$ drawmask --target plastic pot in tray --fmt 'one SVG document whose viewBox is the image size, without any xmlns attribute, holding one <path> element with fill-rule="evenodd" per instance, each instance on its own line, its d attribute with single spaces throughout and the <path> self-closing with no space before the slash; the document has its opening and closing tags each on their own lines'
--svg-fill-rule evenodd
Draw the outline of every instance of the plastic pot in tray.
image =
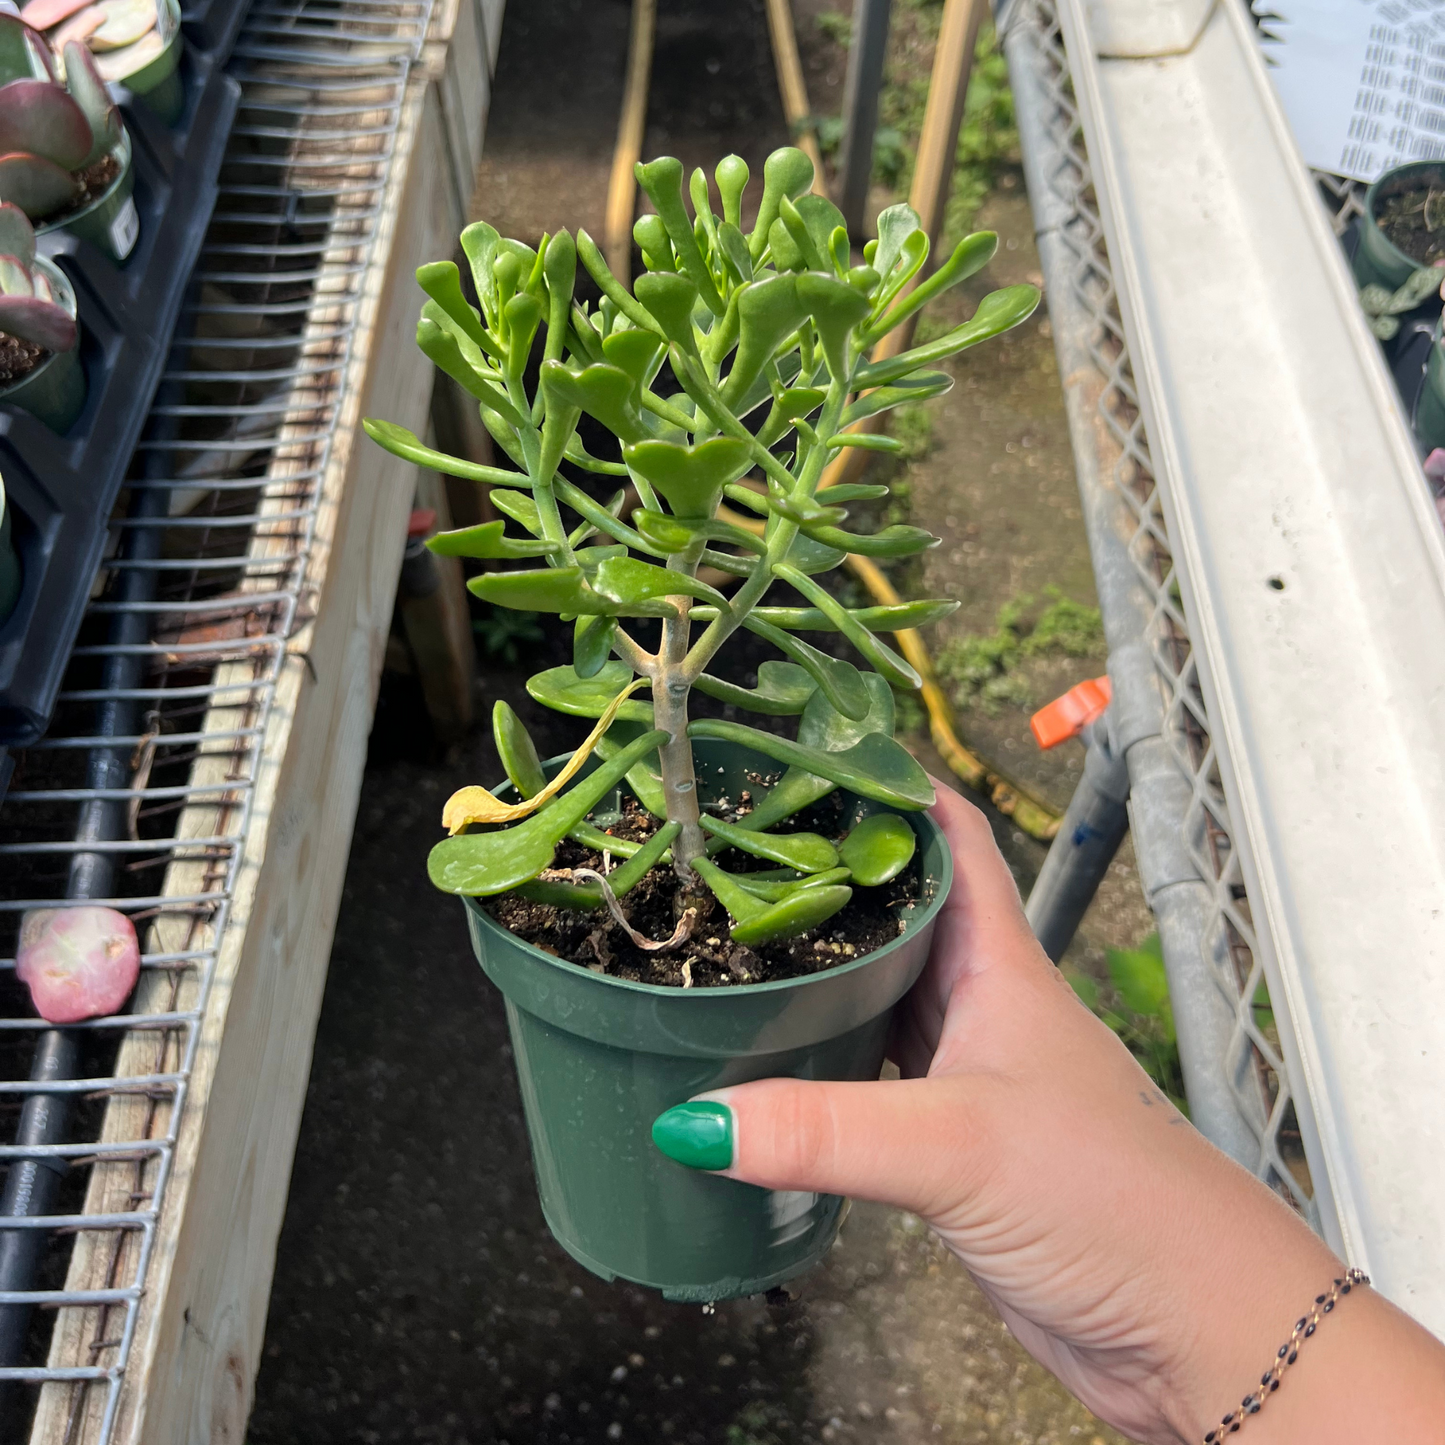
<svg viewBox="0 0 1445 1445">
<path fill-rule="evenodd" d="M 78 357 L 87 385 L 86 403 L 66 435 L 60 437 L 17 409 L 0 405 L 0 473 L 5 479 L 22 573 L 21 594 L 9 619 L 0 624 L 0 744 L 26 743 L 39 737 L 47 723 L 102 553 L 109 515 L 149 411 L 188 282 L 214 203 L 219 168 L 240 93 L 237 84 L 204 59 L 186 52 L 178 69 L 186 93 L 181 122 L 173 128 L 139 106 L 126 106 L 138 239 L 124 266 L 71 231 L 55 230 L 38 238 L 40 249 L 66 273 L 77 295 L 81 335 Z"/>
<path fill-rule="evenodd" d="M 12 541 L 12 518 L 7 504 L 3 478 L 0 478 L 0 625 L 8 618 L 13 611 L 21 590 L 21 573 L 19 559 Z"/>
<path fill-rule="evenodd" d="M 1389 240 L 1376 221 L 1377 210 L 1389 197 L 1430 183 L 1445 190 L 1445 161 L 1420 161 L 1393 168 L 1383 173 L 1367 189 L 1359 225 L 1359 237 L 1352 261 L 1352 269 L 1358 285 L 1379 284 L 1393 291 L 1425 264 L 1409 256 Z"/>
<path fill-rule="evenodd" d="M 924 969 L 936 917 L 952 883 L 952 860 L 941 831 L 926 813 L 903 812 L 919 839 L 920 901 L 900 911 L 905 929 L 893 943 L 835 969 L 778 982 L 687 990 L 629 982 L 557 959 L 501 927 L 474 899 L 464 899 L 474 949 L 484 971 L 503 993 L 544 1217 L 562 1247 L 593 1273 L 658 1288 L 668 1299 L 703 1302 L 763 1292 L 817 1265 L 834 1242 L 846 1206 L 842 1197 L 772 1191 L 685 1168 L 658 1152 L 649 1133 L 656 1116 L 702 1091 L 773 1076 L 839 1080 L 876 1080 L 881 1069 L 892 1010 Z M 779 771 L 769 759 L 735 744 L 701 739 L 693 745 L 700 784 L 715 796 L 764 795 L 756 777 Z M 882 809 L 844 792 L 859 816 Z M 550 775 L 566 760 L 558 757 L 545 765 Z"/>
<path fill-rule="evenodd" d="M 54 432 L 62 434 L 69 430 L 82 410 L 86 394 L 86 384 L 77 349 L 51 352 L 37 367 L 17 381 L 0 387 L 0 401 L 19 407 L 35 416 Z M 77 314 L 76 296 L 68 278 L 54 263 L 37 255 L 33 267 L 45 275 L 57 303 L 74 318 Z"/>
<path fill-rule="evenodd" d="M 139 236 L 140 222 L 133 196 L 134 187 L 133 148 L 129 135 L 123 133 L 120 141 L 111 153 L 121 168 L 103 193 L 84 207 L 60 219 L 37 224 L 37 237 L 67 233 L 90 243 L 120 262 L 125 260 L 134 248 Z"/>
</svg>

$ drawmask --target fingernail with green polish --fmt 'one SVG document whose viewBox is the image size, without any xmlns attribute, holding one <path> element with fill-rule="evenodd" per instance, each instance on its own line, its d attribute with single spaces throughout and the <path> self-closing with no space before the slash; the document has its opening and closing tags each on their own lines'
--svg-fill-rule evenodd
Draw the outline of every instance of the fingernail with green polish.
<svg viewBox="0 0 1445 1445">
<path fill-rule="evenodd" d="M 652 1138 L 659 1150 L 672 1160 L 691 1168 L 714 1171 L 729 1168 L 733 1158 L 733 1130 L 731 1110 L 725 1105 L 707 1099 L 682 1104 L 664 1112 L 652 1124 Z"/>
</svg>

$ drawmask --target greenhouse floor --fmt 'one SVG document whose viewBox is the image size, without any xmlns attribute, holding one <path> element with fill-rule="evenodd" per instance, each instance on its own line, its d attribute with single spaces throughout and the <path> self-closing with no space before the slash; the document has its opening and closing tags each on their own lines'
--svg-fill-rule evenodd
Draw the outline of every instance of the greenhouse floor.
<svg viewBox="0 0 1445 1445">
<path fill-rule="evenodd" d="M 565 723 L 536 711 L 522 690 L 523 669 L 498 654 L 483 660 L 478 729 L 443 762 L 427 756 L 425 717 L 411 679 L 389 676 L 384 684 L 331 962 L 248 1439 L 251 1445 L 426 1440 L 446 1445 L 619 1440 L 761 1445 L 821 1440 L 1112 1445 L 1117 1441 L 1020 1350 L 958 1265 L 912 1216 L 858 1204 L 825 1268 L 795 1285 L 795 1303 L 728 1302 L 706 1311 L 591 1277 L 549 1238 L 537 1204 L 501 1002 L 473 962 L 459 907 L 429 890 L 422 867 L 452 789 L 500 775 L 485 719 L 504 696 L 556 750 L 576 742 Z M 958 387 L 937 405 L 928 442 L 902 474 L 914 519 L 944 537 L 908 589 L 964 602 L 932 642 L 994 636 L 999 608 L 1058 590 L 1080 604 L 1094 598 L 1048 324 L 1041 319 L 957 364 Z M 507 13 L 480 192 L 488 220 L 521 237 L 565 222 L 598 232 L 617 91 L 595 81 L 625 49 L 625 8 L 560 4 Z M 1061 809 L 1082 763 L 1078 744 L 1039 756 L 1026 729 L 1030 710 L 1103 666 L 1102 657 L 1039 652 L 1007 667 L 996 699 L 960 714 L 966 737 Z M 1125 845 L 1067 960 L 1100 977 L 1105 947 L 1137 944 L 1152 928 Z M 959 305 L 1038 270 L 1020 173 L 1005 163 L 974 223 L 1001 233 L 1000 255 Z M 707 94 L 659 84 L 669 69 L 661 34 L 647 148 L 692 156 L 709 113 Z M 811 21 L 812 3 L 796 6 L 809 81 L 827 110 L 841 70 Z M 761 4 L 741 6 L 728 40 L 728 65 L 767 56 Z M 1025 890 L 1045 849 L 995 814 L 996 834 Z M 786 140 L 773 91 L 759 88 L 749 159 Z M 567 135 L 597 139 L 575 176 L 555 169 Z M 690 65 L 711 53 L 700 10 L 694 28 L 676 39 Z M 587 58 L 574 84 L 549 68 L 562 52 Z M 917 732 L 908 739 L 935 775 L 947 770 Z M 547 120 L 529 128 L 538 93 L 548 95 Z M 690 111 L 670 113 L 668 95 L 690 96 Z M 723 119 L 721 144 L 742 146 Z M 524 663 L 540 648 L 521 640 Z"/>
</svg>

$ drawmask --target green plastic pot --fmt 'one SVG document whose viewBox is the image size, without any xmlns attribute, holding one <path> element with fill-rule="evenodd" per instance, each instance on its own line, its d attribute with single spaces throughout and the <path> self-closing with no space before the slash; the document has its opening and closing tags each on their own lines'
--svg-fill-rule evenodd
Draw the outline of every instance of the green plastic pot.
<svg viewBox="0 0 1445 1445">
<path fill-rule="evenodd" d="M 105 192 L 85 207 L 61 219 L 35 226 L 37 236 L 63 230 L 92 243 L 118 261 L 124 261 L 134 248 L 139 232 L 138 214 L 133 199 L 134 179 L 131 142 L 128 133 L 122 130 L 121 138 L 112 153 L 120 163 L 121 169 Z"/>
<path fill-rule="evenodd" d="M 1445 446 L 1445 349 L 1445 340 L 1442 336 L 1442 321 L 1437 322 L 1427 361 L 1425 379 L 1417 400 L 1413 422 L 1416 434 L 1427 450 Z"/>
<path fill-rule="evenodd" d="M 20 563 L 12 541 L 12 521 L 3 481 L 0 477 L 0 626 L 7 620 L 13 611 L 20 595 L 22 579 Z"/>
<path fill-rule="evenodd" d="M 473 899 L 463 899 L 477 959 L 503 994 L 544 1216 L 554 1237 L 579 1263 L 606 1280 L 621 1279 L 660 1290 L 669 1300 L 707 1302 L 764 1292 L 814 1267 L 832 1248 L 846 1205 L 839 1196 L 772 1191 L 685 1168 L 662 1155 L 651 1142 L 651 1124 L 660 1113 L 702 1091 L 772 1076 L 871 1081 L 880 1074 L 892 1011 L 926 964 L 935 920 L 952 883 L 952 859 L 941 831 L 926 813 L 902 813 L 918 835 L 921 900 L 900 912 L 906 929 L 884 948 L 828 972 L 772 983 L 687 990 L 628 982 L 559 960 L 504 930 Z M 756 777 L 779 771 L 769 759 L 733 744 L 701 739 L 693 746 L 702 798 L 763 792 Z M 881 808 L 845 792 L 858 818 Z M 549 761 L 549 774 L 567 759 Z"/>
<path fill-rule="evenodd" d="M 121 78 L 121 82 L 150 110 L 158 115 L 164 124 L 171 125 L 179 118 L 184 106 L 184 88 L 177 73 L 182 47 L 180 10 L 176 0 L 157 0 L 158 26 L 165 45 L 159 55 L 135 72 Z"/>
<path fill-rule="evenodd" d="M 1387 238 L 1375 220 L 1377 207 L 1391 195 L 1417 188 L 1423 182 L 1436 182 L 1445 187 L 1445 164 L 1437 161 L 1420 161 L 1396 167 L 1383 173 L 1367 188 L 1359 230 L 1359 240 L 1352 264 L 1357 285 L 1379 284 L 1393 291 L 1403 284 L 1413 272 L 1421 268 L 1421 263 L 1405 254 Z"/>
<path fill-rule="evenodd" d="M 0 402 L 8 402 L 33 414 L 59 435 L 68 433 L 84 406 L 87 388 L 77 344 L 71 351 L 54 353 L 19 381 L 0 389 Z M 76 297 L 72 286 L 62 270 L 47 258 L 37 257 L 33 266 L 45 274 L 57 301 L 75 318 L 77 312 Z"/>
</svg>

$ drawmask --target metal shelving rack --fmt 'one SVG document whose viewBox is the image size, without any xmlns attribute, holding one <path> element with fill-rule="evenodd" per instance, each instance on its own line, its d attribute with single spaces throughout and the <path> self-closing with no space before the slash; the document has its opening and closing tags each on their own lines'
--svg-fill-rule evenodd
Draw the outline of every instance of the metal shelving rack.
<svg viewBox="0 0 1445 1445">
<path fill-rule="evenodd" d="M 0 1255 L 20 1284 L 0 1293 L 1 1389 L 12 1422 L 35 1410 L 32 1440 L 100 1442 L 133 1437 L 144 1402 L 125 1389 L 138 1350 L 155 1350 L 146 1308 L 156 1300 L 158 1259 L 169 1265 L 178 1226 L 170 1195 L 196 1162 L 182 1140 L 194 1075 L 215 1063 L 218 982 L 238 900 L 255 884 L 246 856 L 280 676 L 313 611 L 318 522 L 329 506 L 325 485 L 353 371 L 358 320 L 378 289 L 373 256 L 385 231 L 404 99 L 431 22 L 431 0 L 255 0 L 230 62 L 243 91 L 215 209 L 164 379 L 137 454 L 51 732 L 21 755 L 0 822 L 0 1100 L 9 1215 L 0 1220 Z M 78 898 L 127 912 L 143 939 L 142 981 L 126 1014 L 55 1030 L 34 1017 L 13 972 L 16 929 L 24 911 Z"/>
</svg>

